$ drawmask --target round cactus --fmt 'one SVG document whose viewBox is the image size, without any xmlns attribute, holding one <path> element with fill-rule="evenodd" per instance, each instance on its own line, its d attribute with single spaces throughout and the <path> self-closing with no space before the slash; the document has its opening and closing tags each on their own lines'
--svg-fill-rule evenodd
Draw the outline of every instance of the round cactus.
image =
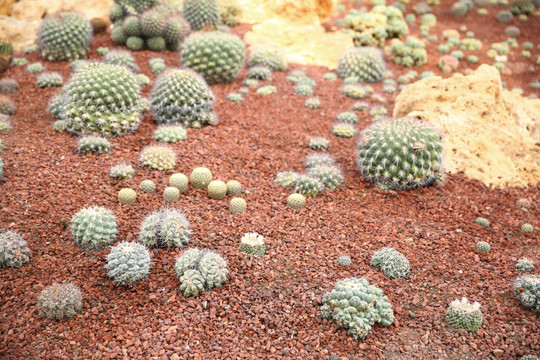
<svg viewBox="0 0 540 360">
<path fill-rule="evenodd" d="M 46 17 L 41 23 L 38 32 L 38 43 L 39 53 L 42 58 L 51 61 L 69 61 L 85 57 L 89 54 L 93 31 L 90 22 L 83 16 L 75 12 L 61 12 Z"/>
<path fill-rule="evenodd" d="M 166 189 L 165 187 L 163 194 L 163 198 L 166 202 L 170 203 L 173 202 L 178 201 L 180 194 L 180 192 L 178 188 L 174 187 L 167 187 Z"/>
<path fill-rule="evenodd" d="M 64 108 L 62 119 L 67 121 L 67 129 L 72 132 L 80 134 L 100 134 L 106 136 L 116 136 L 126 134 L 135 130 L 140 122 L 139 116 L 140 88 L 134 75 L 122 66 L 98 63 L 92 63 L 75 73 L 70 81 L 66 86 Z"/>
<path fill-rule="evenodd" d="M 242 192 L 242 186 L 240 182 L 236 180 L 231 180 L 226 183 L 227 193 L 227 195 L 240 195 Z"/>
<path fill-rule="evenodd" d="M 266 246 L 264 242 L 264 237 L 257 233 L 254 232 L 250 233 L 246 233 L 241 239 L 240 251 L 250 254 L 261 255 L 265 254 L 266 250 Z"/>
<path fill-rule="evenodd" d="M 400 279 L 406 277 L 410 272 L 410 265 L 408 261 L 403 254 L 392 248 L 384 248 L 375 252 L 371 260 L 371 266 L 381 270 L 388 278 L 393 279 Z"/>
<path fill-rule="evenodd" d="M 76 244 L 85 251 L 98 251 L 103 249 L 115 241 L 117 234 L 116 218 L 110 210 L 100 207 L 91 207 L 80 210 L 73 218 L 71 224 L 72 235 Z"/>
<path fill-rule="evenodd" d="M 521 231 L 525 233 L 530 233 L 534 232 L 534 228 L 532 224 L 526 223 L 521 226 Z"/>
<path fill-rule="evenodd" d="M 27 64 L 26 71 L 31 74 L 35 74 L 43 72 L 45 69 L 43 65 L 39 62 L 35 62 L 37 63 L 33 63 L 28 65 Z"/>
<path fill-rule="evenodd" d="M 250 68 L 247 75 L 249 79 L 264 80 L 271 80 L 272 77 L 272 73 L 271 69 L 265 66 L 257 66 Z"/>
<path fill-rule="evenodd" d="M 196 71 L 210 84 L 215 84 L 228 83 L 235 79 L 243 66 L 245 55 L 245 46 L 242 40 L 234 35 L 216 31 L 207 33 L 194 33 L 187 38 L 182 45 L 182 57 L 181 61 L 183 65 Z"/>
<path fill-rule="evenodd" d="M 163 171 L 171 169 L 175 167 L 176 163 L 176 155 L 172 149 L 168 147 L 162 146 L 149 146 L 142 151 L 140 155 L 140 162 L 142 166 L 150 167 L 150 169 Z"/>
<path fill-rule="evenodd" d="M 378 121 L 362 132 L 358 146 L 358 152 L 357 163 L 364 177 L 371 182 L 387 186 L 392 189 L 406 189 L 433 184 L 443 173 L 442 168 L 442 154 L 441 135 L 427 124 L 415 119 L 403 118 L 405 119 L 386 120 Z"/>
<path fill-rule="evenodd" d="M 490 252 L 491 248 L 490 244 L 484 241 L 478 241 L 475 246 L 478 251 L 482 253 L 486 253 Z"/>
<path fill-rule="evenodd" d="M 110 51 L 105 54 L 104 58 L 104 62 L 108 64 L 117 65 L 122 66 L 129 70 L 136 73 L 139 69 L 133 56 L 130 52 L 124 50 L 116 49 Z"/>
<path fill-rule="evenodd" d="M 309 148 L 313 150 L 327 150 L 329 142 L 326 138 L 322 137 L 314 137 L 316 138 L 311 138 L 309 141 Z"/>
<path fill-rule="evenodd" d="M 54 87 L 58 87 L 63 85 L 63 79 L 61 75 L 59 73 L 55 72 L 44 72 L 37 76 L 37 80 L 36 82 L 38 86 L 38 87 L 43 88 Z"/>
<path fill-rule="evenodd" d="M 475 221 L 476 224 L 480 225 L 485 228 L 489 227 L 490 223 L 489 220 L 486 219 L 482 217 L 477 217 Z"/>
<path fill-rule="evenodd" d="M 323 185 L 319 180 L 309 176 L 305 175 L 300 175 L 297 180 L 295 186 L 295 192 L 303 195 L 310 198 L 317 196 L 319 192 L 323 190 Z"/>
<path fill-rule="evenodd" d="M 177 209 L 169 209 L 161 211 L 155 211 L 146 217 L 141 226 L 139 241 L 144 245 L 150 247 L 161 247 L 172 248 L 170 247 L 182 248 L 188 245 L 191 235 L 190 223 L 183 213 Z"/>
<path fill-rule="evenodd" d="M 295 209 L 300 209 L 304 207 L 306 202 L 306 197 L 303 195 L 298 193 L 294 193 L 294 194 L 289 195 L 287 199 L 287 205 L 292 208 Z"/>
<path fill-rule="evenodd" d="M 339 77 L 344 78 L 351 76 L 355 76 L 359 78 L 360 81 L 369 82 L 375 82 L 380 80 L 383 78 L 385 70 L 385 65 L 381 51 L 379 49 L 370 47 L 354 47 L 344 51 L 339 60 L 337 72 Z"/>
<path fill-rule="evenodd" d="M 340 255 L 337 260 L 337 264 L 341 266 L 347 266 L 351 265 L 352 261 L 350 256 L 348 255 Z"/>
<path fill-rule="evenodd" d="M 312 96 L 313 94 L 313 89 L 311 86 L 304 84 L 298 84 L 297 82 L 297 84 L 294 88 L 295 93 L 302 96 Z"/>
<path fill-rule="evenodd" d="M 343 86 L 342 91 L 347 97 L 357 100 L 359 99 L 363 99 L 368 93 L 368 92 L 364 86 L 357 84 L 347 84 Z"/>
<path fill-rule="evenodd" d="M 308 170 L 308 175 L 313 178 L 319 180 L 326 190 L 334 190 L 341 185 L 344 180 L 344 177 L 341 170 L 337 166 L 333 165 L 319 165 L 313 167 Z"/>
<path fill-rule="evenodd" d="M 110 252 L 107 256 L 107 263 L 105 267 L 107 270 L 107 276 L 111 277 L 116 282 L 121 285 L 130 285 L 147 277 L 151 270 L 152 262 L 149 251 L 142 245 L 134 242 L 121 242 L 116 246 L 112 247 Z"/>
<path fill-rule="evenodd" d="M 124 164 L 120 164 L 114 166 L 109 169 L 109 174 L 111 178 L 118 180 L 127 180 L 131 179 L 134 175 L 135 171 L 131 165 Z"/>
<path fill-rule="evenodd" d="M 55 320 L 59 320 L 72 317 L 81 311 L 82 305 L 82 295 L 79 287 L 71 283 L 68 282 L 63 284 L 54 283 L 41 291 L 38 297 L 37 309 L 39 316 Z"/>
<path fill-rule="evenodd" d="M 220 287 L 226 282 L 229 271 L 226 262 L 219 254 L 209 251 L 202 254 L 204 255 L 200 258 L 198 267 L 200 272 L 203 277 L 208 288 Z"/>
<path fill-rule="evenodd" d="M 123 205 L 130 205 L 136 202 L 136 192 L 132 189 L 128 188 L 124 188 L 119 191 L 118 196 L 118 201 Z"/>
<path fill-rule="evenodd" d="M 172 175 L 171 175 L 169 179 L 169 185 L 178 189 L 179 193 L 183 193 L 187 190 L 188 184 L 188 180 L 187 176 L 182 173 L 176 173 Z"/>
<path fill-rule="evenodd" d="M 518 260 L 516 264 L 516 269 L 521 272 L 530 272 L 535 268 L 534 263 L 533 261 L 527 258 L 522 258 Z"/>
<path fill-rule="evenodd" d="M 194 187 L 198 189 L 207 189 L 208 185 L 212 180 L 212 174 L 210 170 L 206 168 L 202 167 L 198 167 L 193 170 L 191 175 L 190 180 L 193 186 Z"/>
<path fill-rule="evenodd" d="M 151 71 L 154 74 L 159 74 L 163 72 L 166 68 L 166 65 L 164 59 L 160 58 L 153 58 L 149 60 L 148 63 L 150 65 Z"/>
<path fill-rule="evenodd" d="M 110 151 L 110 144 L 108 140 L 104 138 L 97 136 L 84 136 L 78 140 L 78 150 L 81 155 L 94 154 L 92 155 L 108 154 Z"/>
<path fill-rule="evenodd" d="M 249 67 L 263 66 L 268 68 L 272 71 L 283 71 L 287 70 L 288 64 L 285 56 L 282 50 L 278 48 L 268 46 L 266 47 L 261 47 L 253 49 L 250 53 L 247 62 Z"/>
<path fill-rule="evenodd" d="M 141 34 L 146 38 L 150 38 L 157 37 L 161 36 L 164 32 L 167 24 L 166 19 L 158 11 L 152 10 L 148 10 L 141 15 L 140 20 L 140 26 Z"/>
<path fill-rule="evenodd" d="M 5 115 L 13 115 L 16 111 L 16 107 L 12 100 L 8 97 L 3 95 L 0 95 L 0 118 L 2 114 Z"/>
<path fill-rule="evenodd" d="M 222 181 L 218 180 L 214 180 L 209 183 L 207 187 L 208 191 L 208 194 L 210 198 L 218 200 L 224 199 L 227 193 L 227 188 L 226 184 Z"/>
<path fill-rule="evenodd" d="M 306 101 L 304 102 L 304 106 L 310 109 L 316 109 L 320 108 L 321 104 L 321 102 L 319 98 L 315 97 L 313 97 L 306 99 Z"/>
<path fill-rule="evenodd" d="M 356 114 L 352 112 L 341 112 L 337 117 L 338 122 L 345 123 L 349 123 L 354 124 L 358 122 L 358 118 Z"/>
<path fill-rule="evenodd" d="M 151 180 L 146 179 L 141 182 L 139 187 L 141 191 L 145 192 L 146 193 L 150 193 L 155 192 L 156 188 L 156 187 L 155 183 Z"/>
<path fill-rule="evenodd" d="M 346 123 L 337 123 L 332 126 L 332 133 L 337 136 L 340 137 L 346 138 L 350 138 L 354 136 L 356 132 L 356 130 L 352 124 Z"/>
<path fill-rule="evenodd" d="M 514 292 L 515 296 L 519 299 L 523 306 L 529 309 L 534 313 L 540 313 L 540 275 L 524 275 L 517 278 L 514 283 Z"/>
<path fill-rule="evenodd" d="M 446 321 L 449 326 L 456 328 L 464 329 L 470 331 L 476 331 L 481 327 L 483 319 L 482 313 L 480 310 L 480 305 L 477 301 L 473 304 L 469 303 L 467 299 L 463 298 L 462 300 L 455 300 L 451 302 L 446 314 Z"/>
<path fill-rule="evenodd" d="M 62 93 L 58 93 L 60 94 L 55 95 L 50 102 L 48 109 L 48 111 L 52 114 L 55 119 L 61 119 L 64 108 L 65 99 L 66 99 L 64 94 Z"/>
<path fill-rule="evenodd" d="M 219 6 L 217 0 L 185 0 L 183 4 L 183 15 L 190 25 L 193 30 L 215 30 L 219 24 L 220 18 Z"/>
<path fill-rule="evenodd" d="M 187 269 L 179 279 L 181 284 L 180 289 L 186 297 L 196 296 L 204 292 L 204 284 L 205 284 L 203 276 L 199 270 L 191 269 Z"/>
<path fill-rule="evenodd" d="M 9 78 L 5 78 L 0 80 L 0 92 L 6 94 L 13 94 L 17 92 L 19 88 L 19 85 L 17 81 L 13 79 Z"/>
<path fill-rule="evenodd" d="M 187 133 L 183 126 L 179 125 L 163 125 L 158 127 L 154 133 L 154 139 L 161 142 L 175 143 L 181 140 L 187 140 Z"/>
<path fill-rule="evenodd" d="M 131 37 L 139 37 L 141 34 L 141 25 L 140 21 L 138 17 L 133 15 L 127 17 L 123 20 L 122 27 L 126 36 Z"/>
<path fill-rule="evenodd" d="M 311 168 L 322 165 L 328 166 L 332 166 L 335 165 L 335 161 L 334 157 L 328 154 L 314 154 L 308 155 L 306 160 L 305 167 L 307 168 Z"/>
<path fill-rule="evenodd" d="M 229 209 L 229 211 L 233 214 L 241 214 L 245 212 L 247 208 L 247 204 L 245 200 L 243 198 L 235 197 L 230 200 Z"/>
<path fill-rule="evenodd" d="M 300 175 L 299 173 L 287 171 L 285 172 L 281 172 L 277 173 L 276 178 L 274 181 L 284 187 L 293 187 L 298 179 Z"/>
<path fill-rule="evenodd" d="M 7 231 L 0 234 L 0 267 L 6 267 L 19 268 L 29 262 L 30 258 L 30 252 L 26 243 L 23 237 L 17 233 L 12 231 Z M 0 179 L 1 177 L 1 165 L 0 167 Z"/>
<path fill-rule="evenodd" d="M 197 248 L 187 250 L 182 256 L 177 259 L 175 266 L 175 271 L 181 283 L 181 289 L 185 296 L 198 295 L 207 289 L 222 286 L 228 278 L 229 270 L 226 261 L 218 254 L 211 251 L 204 250 L 202 251 Z"/>
</svg>

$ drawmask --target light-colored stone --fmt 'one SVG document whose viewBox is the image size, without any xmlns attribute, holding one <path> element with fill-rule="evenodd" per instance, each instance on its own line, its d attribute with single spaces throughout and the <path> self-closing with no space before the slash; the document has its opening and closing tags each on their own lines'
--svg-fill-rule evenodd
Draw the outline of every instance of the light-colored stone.
<svg viewBox="0 0 540 360">
<path fill-rule="evenodd" d="M 4 15 L 6 16 L 10 14 L 12 6 L 14 2 L 14 0 L 1 0 L 0 3 L 0 15 Z"/>
<path fill-rule="evenodd" d="M 436 125 L 445 135 L 445 169 L 452 173 L 463 171 L 467 177 L 479 179 L 486 184 L 501 188 L 513 186 L 524 187 L 538 183 L 540 179 L 540 148 L 534 144 L 540 142 L 540 100 L 529 99 L 503 89 L 499 72 L 493 66 L 482 65 L 468 77 L 457 73 L 452 78 L 429 77 L 405 87 L 397 97 L 393 115 L 397 117 L 411 116 L 421 118 Z"/>
<path fill-rule="evenodd" d="M 37 36 L 37 32 L 40 22 L 39 20 L 19 20 L 0 15 L 0 33 L 4 39 L 12 43 L 14 51 L 21 51 L 31 45 L 36 43 Z"/>
</svg>

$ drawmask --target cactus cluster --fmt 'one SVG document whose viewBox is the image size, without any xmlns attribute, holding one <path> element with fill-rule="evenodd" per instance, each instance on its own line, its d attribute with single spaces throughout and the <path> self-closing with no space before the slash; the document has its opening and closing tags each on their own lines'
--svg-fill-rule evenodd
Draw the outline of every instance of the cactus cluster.
<svg viewBox="0 0 540 360">
<path fill-rule="evenodd" d="M 322 153 L 314 153 L 316 154 L 311 154 L 307 156 L 305 163 L 305 167 L 307 168 L 311 168 L 322 165 L 329 166 L 333 166 L 336 162 L 334 157 L 328 154 Z"/>
<path fill-rule="evenodd" d="M 204 33 L 195 33 L 191 35 L 183 42 L 181 51 L 182 57 L 181 61 L 184 66 L 192 69 L 197 72 L 210 84 L 220 84 L 230 82 L 236 78 L 243 65 L 245 57 L 245 45 L 241 39 L 234 35 L 216 31 Z"/>
<path fill-rule="evenodd" d="M 197 248 L 186 250 L 177 260 L 175 264 L 175 271 L 181 283 L 180 288 L 186 297 L 199 295 L 206 290 L 221 286 L 226 282 L 229 272 L 226 261 L 218 254 L 212 251 L 205 250 L 201 250 Z"/>
<path fill-rule="evenodd" d="M 134 175 L 135 171 L 131 165 L 125 164 L 121 164 L 113 166 L 109 169 L 109 173 L 110 177 L 116 180 L 127 180 L 131 179 Z"/>
<path fill-rule="evenodd" d="M 110 151 L 110 147 L 111 147 L 110 143 L 107 139 L 102 137 L 89 135 L 82 137 L 78 140 L 78 150 L 79 154 L 84 155 L 92 154 L 95 155 L 108 154 Z"/>
<path fill-rule="evenodd" d="M 394 39 L 391 43 L 391 47 L 392 59 L 394 63 L 408 67 L 417 66 L 421 66 L 427 63 L 427 52 L 423 41 L 413 36 L 408 36 L 404 42 L 398 39 Z"/>
<path fill-rule="evenodd" d="M 283 71 L 287 70 L 288 64 L 285 55 L 281 49 L 274 47 L 268 46 L 266 47 L 262 47 L 256 48 L 250 51 L 247 64 L 251 67 L 263 66 L 268 68 L 272 71 Z"/>
<path fill-rule="evenodd" d="M 215 116 L 212 112 L 212 107 L 215 100 L 215 96 L 203 78 L 193 71 L 188 69 L 176 69 L 172 68 L 167 70 L 158 77 L 152 90 L 151 106 L 158 124 L 181 124 L 187 127 L 192 127 L 197 128 L 207 124 L 213 125 Z"/>
<path fill-rule="evenodd" d="M 174 151 L 170 148 L 165 146 L 148 146 L 141 152 L 139 160 L 140 160 L 141 166 L 145 166 L 151 169 L 156 170 L 162 171 L 169 170 L 175 167 L 176 163 L 176 155 Z"/>
<path fill-rule="evenodd" d="M 187 139 L 187 133 L 184 127 L 180 125 L 162 125 L 157 128 L 154 132 L 154 138 L 156 141 L 172 143 L 178 142 L 178 141 Z"/>
<path fill-rule="evenodd" d="M 375 82 L 380 80 L 383 78 L 385 70 L 385 65 L 382 53 L 379 49 L 372 47 L 356 47 L 345 50 L 339 59 L 337 73 L 339 77 L 344 78 L 355 76 L 361 81 L 368 82 Z"/>
<path fill-rule="evenodd" d="M 121 285 L 130 285 L 147 277 L 151 270 L 152 262 L 149 251 L 142 244 L 131 242 L 122 242 L 112 248 L 107 256 L 107 263 L 105 267 L 107 271 L 107 276 L 111 277 L 115 282 Z"/>
<path fill-rule="evenodd" d="M 535 268 L 534 263 L 533 261 L 527 258 L 522 258 L 518 260 L 516 264 L 516 269 L 521 272 L 530 272 Z"/>
<path fill-rule="evenodd" d="M 82 307 L 82 295 L 78 286 L 69 282 L 67 282 L 62 284 L 54 283 L 41 291 L 38 297 L 37 309 L 39 316 L 55 320 L 59 320 L 72 317 L 79 313 Z"/>
<path fill-rule="evenodd" d="M 37 78 L 36 82 L 38 87 L 43 88 L 54 87 L 58 87 L 63 85 L 63 79 L 62 77 L 59 73 L 55 72 L 45 72 L 38 75 Z"/>
<path fill-rule="evenodd" d="M 309 169 L 307 173 L 310 177 L 317 179 L 323 186 L 325 190 L 334 190 L 341 185 L 344 180 L 343 174 L 340 168 L 335 165 L 318 165 Z"/>
<path fill-rule="evenodd" d="M 278 172 L 274 181 L 276 183 L 277 183 L 286 188 L 289 187 L 293 187 L 298 179 L 300 175 L 299 173 L 289 171 L 286 171 L 282 172 Z"/>
<path fill-rule="evenodd" d="M 141 225 L 139 237 L 139 241 L 144 245 L 148 247 L 182 248 L 188 245 L 192 233 L 189 221 L 180 209 L 167 209 L 155 211 L 147 216 Z"/>
<path fill-rule="evenodd" d="M 216 30 L 220 21 L 220 13 L 217 0 L 185 0 L 183 4 L 183 15 L 190 25 L 192 29 L 196 31 L 201 30 L 207 31 L 210 30 Z"/>
<path fill-rule="evenodd" d="M 259 255 L 265 254 L 266 250 L 266 246 L 264 242 L 264 237 L 257 233 L 253 232 L 244 234 L 241 240 L 240 251 L 250 254 Z"/>
<path fill-rule="evenodd" d="M 301 194 L 308 198 L 316 197 L 324 189 L 324 185 L 316 178 L 306 175 L 300 175 L 296 181 L 294 189 L 295 193 Z"/>
<path fill-rule="evenodd" d="M 271 80 L 272 76 L 272 72 L 271 69 L 265 66 L 255 66 L 250 68 L 247 75 L 249 79 L 264 80 Z"/>
<path fill-rule="evenodd" d="M 0 80 L 0 93 L 9 94 L 13 94 L 17 92 L 19 88 L 19 85 L 17 81 L 13 79 L 9 78 L 5 78 Z"/>
<path fill-rule="evenodd" d="M 230 27 L 236 27 L 240 22 L 240 17 L 242 13 L 242 8 L 235 3 L 235 1 L 226 1 L 219 4 L 220 12 L 220 23 Z"/>
<path fill-rule="evenodd" d="M 38 31 L 38 47 L 40 56 L 49 61 L 70 61 L 81 58 L 85 58 L 89 54 L 93 31 L 90 22 L 81 14 L 74 12 L 61 12 L 46 17 L 42 21 Z"/>
<path fill-rule="evenodd" d="M 388 278 L 393 279 L 400 279 L 406 277 L 410 272 L 410 266 L 409 262 L 405 257 L 405 256 L 393 248 L 382 248 L 374 253 L 371 260 L 370 265 L 382 271 Z"/>
<path fill-rule="evenodd" d="M 102 207 L 88 207 L 80 210 L 72 219 L 71 224 L 72 235 L 76 244 L 85 251 L 98 251 L 103 249 L 115 241 L 117 234 L 117 228 L 116 219 L 111 211 Z"/>
<path fill-rule="evenodd" d="M 0 233 L 0 267 L 6 267 L 19 268 L 29 262 L 30 254 L 27 244 L 23 237 L 18 233 L 11 231 L 8 231 Z M 0 180 L 1 178 L 1 160 L 0 158 Z"/>
<path fill-rule="evenodd" d="M 524 14 L 527 15 L 533 12 L 535 8 L 534 3 L 533 5 L 532 0 L 513 0 L 510 10 L 513 14 L 518 15 Z"/>
<path fill-rule="evenodd" d="M 171 175 L 169 179 L 169 185 L 178 189 L 180 193 L 184 193 L 187 189 L 188 185 L 188 179 L 186 175 L 182 173 L 176 173 L 172 175 Z"/>
<path fill-rule="evenodd" d="M 323 318 L 333 320 L 341 327 L 348 329 L 348 333 L 356 339 L 364 339 L 371 332 L 373 324 L 378 323 L 388 326 L 394 322 L 394 314 L 391 305 L 381 289 L 369 284 L 365 278 L 347 278 L 343 280 L 338 281 L 334 289 L 324 294 L 322 301 L 321 311 Z"/>
<path fill-rule="evenodd" d="M 455 328 L 464 329 L 470 331 L 476 331 L 482 326 L 483 316 L 480 307 L 481 305 L 477 302 L 470 304 L 466 298 L 462 298 L 462 300 L 455 300 L 451 302 L 447 311 L 445 319 L 448 325 Z"/>
<path fill-rule="evenodd" d="M 517 278 L 514 283 L 514 292 L 515 296 L 519 299 L 523 306 L 529 309 L 534 313 L 540 313 L 540 275 L 524 275 Z"/>
<path fill-rule="evenodd" d="M 401 10 L 394 6 L 375 5 L 369 13 L 364 10 L 351 9 L 344 19 L 344 24 L 352 38 L 354 45 L 359 47 L 364 46 L 384 46 L 384 41 L 388 38 L 399 38 L 409 33 L 408 27 Z"/>
</svg>

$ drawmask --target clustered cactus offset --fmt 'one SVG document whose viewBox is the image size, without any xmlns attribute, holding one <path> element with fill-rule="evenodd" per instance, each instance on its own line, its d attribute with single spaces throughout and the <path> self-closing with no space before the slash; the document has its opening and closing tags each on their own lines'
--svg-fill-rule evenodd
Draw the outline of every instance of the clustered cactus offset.
<svg viewBox="0 0 540 360">
<path fill-rule="evenodd" d="M 182 248 L 188 245 L 192 233 L 189 221 L 180 209 L 166 209 L 155 211 L 146 217 L 141 225 L 139 240 L 142 244 L 148 247 Z"/>
</svg>

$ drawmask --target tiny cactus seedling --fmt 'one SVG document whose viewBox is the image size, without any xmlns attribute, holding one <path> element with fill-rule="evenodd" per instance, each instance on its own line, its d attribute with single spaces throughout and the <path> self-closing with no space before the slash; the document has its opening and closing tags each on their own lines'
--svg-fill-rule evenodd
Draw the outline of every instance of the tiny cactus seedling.
<svg viewBox="0 0 540 360">
<path fill-rule="evenodd" d="M 118 196 L 118 201 L 123 205 L 130 205 L 136 202 L 136 192 L 132 189 L 128 188 L 124 188 L 119 191 Z"/>
<path fill-rule="evenodd" d="M 148 61 L 148 63 L 149 65 L 153 74 L 159 74 L 165 70 L 166 69 L 166 65 L 164 59 L 160 58 L 153 58 Z"/>
<path fill-rule="evenodd" d="M 247 204 L 245 200 L 243 198 L 235 197 L 230 200 L 229 209 L 229 211 L 233 214 L 241 214 L 245 212 L 247 208 Z"/>
<path fill-rule="evenodd" d="M 188 180 L 187 176 L 182 173 L 176 173 L 172 175 L 171 175 L 169 179 L 169 185 L 178 189 L 180 193 L 184 193 L 187 190 L 188 186 Z"/>
<path fill-rule="evenodd" d="M 478 241 L 475 246 L 478 251 L 482 253 L 486 253 L 490 252 L 491 248 L 490 244 L 484 241 Z"/>
<path fill-rule="evenodd" d="M 210 170 L 204 167 L 196 167 L 192 172 L 190 179 L 193 186 L 194 187 L 198 189 L 207 189 L 208 185 L 212 180 L 212 174 Z"/>
<path fill-rule="evenodd" d="M 19 268 L 29 262 L 30 258 L 30 252 L 26 242 L 20 234 L 12 231 L 8 231 L 0 233 L 0 267 L 6 267 Z M 1 178 L 1 159 L 0 161 L 0 180 Z"/>
<path fill-rule="evenodd" d="M 340 266 L 346 266 L 344 267 L 351 265 L 352 261 L 350 256 L 348 255 L 340 255 L 337 260 L 337 264 Z"/>
<path fill-rule="evenodd" d="M 179 209 L 168 209 L 166 210 L 159 210 L 152 213 L 145 218 L 141 226 L 139 240 L 144 246 L 151 247 L 182 248 L 188 245 L 192 233 L 190 227 L 190 223 L 184 214 Z"/>
<path fill-rule="evenodd" d="M 314 150 L 319 151 L 327 150 L 328 148 L 329 140 L 323 137 L 314 137 L 316 138 L 311 138 L 308 145 L 310 149 Z"/>
<path fill-rule="evenodd" d="M 168 147 L 164 146 L 149 146 L 142 151 L 140 157 L 140 162 L 142 166 L 145 166 L 151 169 L 163 171 L 173 169 L 176 164 L 176 155 L 172 149 Z"/>
<path fill-rule="evenodd" d="M 337 117 L 338 122 L 343 123 L 349 123 L 354 124 L 358 122 L 358 117 L 352 112 L 342 112 L 344 113 L 340 113 Z"/>
<path fill-rule="evenodd" d="M 481 327 L 483 319 L 482 313 L 480 310 L 480 305 L 477 301 L 473 304 L 469 303 L 467 299 L 463 298 L 462 300 L 455 300 L 451 302 L 446 314 L 446 321 L 449 326 L 470 331 L 476 331 Z"/>
<path fill-rule="evenodd" d="M 410 265 L 408 261 L 403 254 L 392 248 L 384 248 L 375 252 L 371 260 L 370 265 L 382 271 L 388 278 L 393 279 L 400 279 L 405 277 L 409 275 L 410 271 Z"/>
<path fill-rule="evenodd" d="M 108 246 L 116 240 L 117 230 L 116 218 L 110 210 L 100 207 L 91 207 L 80 210 L 73 218 L 71 224 L 72 235 L 76 244 L 85 251 L 98 251 L 103 249 Z"/>
<path fill-rule="evenodd" d="M 540 312 L 540 275 L 524 275 L 517 278 L 514 282 L 514 292 L 515 296 L 519 299 L 523 306 L 529 309 L 534 313 L 539 314 Z"/>
<path fill-rule="evenodd" d="M 290 195 L 289 195 L 287 199 L 287 205 L 291 208 L 296 209 L 300 209 L 304 207 L 306 202 L 306 197 L 303 195 L 298 193 L 294 193 Z"/>
<path fill-rule="evenodd" d="M 110 168 L 109 173 L 110 177 L 116 180 L 128 180 L 134 177 L 135 171 L 131 165 L 124 164 L 120 164 L 114 166 Z"/>
<path fill-rule="evenodd" d="M 163 195 L 163 199 L 168 203 L 172 203 L 173 202 L 178 201 L 178 200 L 180 196 L 180 192 L 178 188 L 174 187 L 171 186 L 164 189 Z"/>
<path fill-rule="evenodd" d="M 258 255 L 262 255 L 266 253 L 266 246 L 264 242 L 264 237 L 258 233 L 252 232 L 254 233 L 246 233 L 241 239 L 240 251 L 250 254 Z"/>
<path fill-rule="evenodd" d="M 355 135 L 356 131 L 353 125 L 348 123 L 337 123 L 333 125 L 332 129 L 332 133 L 338 137 L 349 138 L 353 137 Z"/>
<path fill-rule="evenodd" d="M 236 180 L 231 180 L 226 183 L 227 191 L 227 195 L 240 195 L 242 192 L 242 186 L 240 182 Z"/>
<path fill-rule="evenodd" d="M 524 198 L 517 200 L 516 205 L 519 209 L 530 209 L 531 205 L 531 204 L 530 200 L 526 199 L 527 198 Z"/>
<path fill-rule="evenodd" d="M 222 181 L 218 180 L 214 180 L 209 183 L 207 188 L 209 197 L 213 199 L 219 200 L 224 199 L 227 193 L 227 188 L 226 184 Z"/>
<path fill-rule="evenodd" d="M 105 267 L 107 271 L 107 276 L 111 277 L 115 282 L 121 285 L 127 286 L 146 278 L 150 272 L 152 264 L 152 262 L 149 251 L 142 244 L 131 242 L 121 242 L 116 246 L 112 247 L 110 252 L 107 256 L 107 263 Z"/>
<path fill-rule="evenodd" d="M 489 220 L 486 219 L 481 217 L 477 217 L 475 221 L 476 224 L 480 225 L 485 228 L 489 227 L 490 223 Z"/>
<path fill-rule="evenodd" d="M 521 231 L 525 233 L 532 233 L 534 232 L 534 228 L 532 224 L 526 223 L 521 226 Z"/>
<path fill-rule="evenodd" d="M 151 180 L 146 179 L 141 182 L 139 187 L 141 191 L 142 191 L 145 193 L 151 193 L 155 192 L 156 188 L 156 187 L 155 183 Z"/>
<path fill-rule="evenodd" d="M 79 287 L 71 283 L 68 282 L 63 284 L 54 283 L 41 291 L 38 297 L 37 310 L 40 317 L 56 320 L 61 320 L 65 318 L 71 318 L 81 311 L 82 305 L 82 295 Z"/>
<path fill-rule="evenodd" d="M 516 269 L 521 272 L 531 272 L 535 267 L 534 262 L 531 260 L 527 258 L 522 258 L 518 260 L 516 264 Z"/>
</svg>

